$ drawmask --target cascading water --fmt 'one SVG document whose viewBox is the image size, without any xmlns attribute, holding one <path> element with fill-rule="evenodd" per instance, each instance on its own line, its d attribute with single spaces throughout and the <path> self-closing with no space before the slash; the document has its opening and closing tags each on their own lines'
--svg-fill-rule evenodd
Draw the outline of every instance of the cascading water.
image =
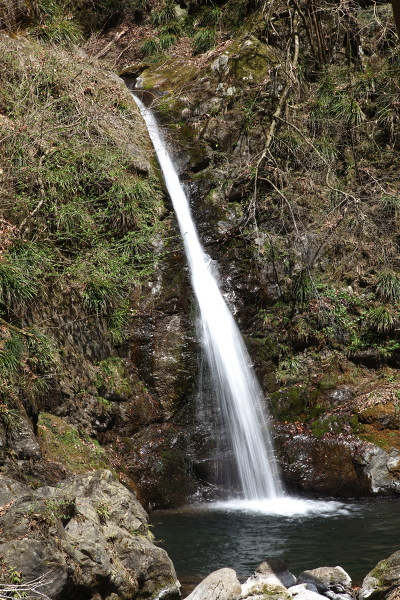
<svg viewBox="0 0 400 600">
<path fill-rule="evenodd" d="M 268 417 L 265 412 L 261 390 L 251 366 L 251 362 L 239 331 L 218 287 L 210 268 L 210 261 L 201 246 L 191 214 L 187 198 L 166 148 L 153 115 L 135 95 L 133 95 L 147 126 L 178 221 L 190 269 L 193 287 L 199 308 L 203 343 L 217 397 L 219 401 L 224 422 L 231 444 L 244 499 L 248 501 L 273 500 L 284 495 L 273 450 L 268 424 Z"/>
</svg>

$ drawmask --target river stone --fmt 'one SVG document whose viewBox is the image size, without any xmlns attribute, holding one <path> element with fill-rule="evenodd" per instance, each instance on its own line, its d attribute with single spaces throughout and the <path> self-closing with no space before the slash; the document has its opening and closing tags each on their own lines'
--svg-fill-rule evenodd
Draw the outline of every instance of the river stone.
<svg viewBox="0 0 400 600">
<path fill-rule="evenodd" d="M 400 550 L 391 555 L 386 559 L 379 562 L 374 569 L 369 572 L 364 579 L 358 595 L 359 600 L 373 599 L 375 600 L 383 597 L 386 593 L 391 591 L 394 588 L 400 586 Z"/>
<path fill-rule="evenodd" d="M 326 596 L 319 594 L 315 585 L 311 583 L 301 583 L 303 584 L 298 584 L 294 586 L 289 587 L 287 591 L 289 595 L 297 600 L 325 600 Z"/>
<path fill-rule="evenodd" d="M 310 583 L 315 585 L 319 593 L 326 595 L 328 595 L 327 592 L 333 592 L 337 594 L 350 593 L 352 588 L 352 582 L 350 576 L 341 567 L 338 566 L 334 567 L 322 567 L 311 570 L 307 570 L 301 573 L 297 580 L 298 583 Z"/>
<path fill-rule="evenodd" d="M 242 587 L 241 599 L 252 600 L 291 600 L 291 597 L 286 588 L 279 584 L 266 583 L 261 579 L 254 581 L 249 585 L 249 579 Z"/>
<path fill-rule="evenodd" d="M 280 559 L 267 559 L 256 568 L 255 573 L 256 576 L 262 576 L 267 579 L 269 583 L 280 584 L 288 588 L 296 583 L 296 578 L 289 570 L 285 562 Z"/>
<path fill-rule="evenodd" d="M 241 586 L 234 570 L 229 568 L 222 568 L 212 573 L 201 582 L 185 600 L 236 600 L 240 597 L 241 591 Z"/>
<path fill-rule="evenodd" d="M 255 571 L 255 572 L 242 586 L 241 598 L 261 599 L 266 597 L 271 598 L 276 598 L 282 600 L 290 598 L 286 588 L 292 585 L 296 582 L 296 578 L 288 569 L 286 564 L 280 559 L 270 559 L 260 564 Z"/>
</svg>

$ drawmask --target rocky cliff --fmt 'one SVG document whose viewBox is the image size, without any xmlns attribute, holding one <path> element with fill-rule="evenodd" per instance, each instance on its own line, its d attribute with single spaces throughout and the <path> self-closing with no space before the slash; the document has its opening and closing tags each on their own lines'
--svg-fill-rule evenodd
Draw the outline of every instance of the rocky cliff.
<svg viewBox="0 0 400 600">
<path fill-rule="evenodd" d="M 178 506 L 207 482 L 210 439 L 193 417 L 200 361 L 196 335 L 196 308 L 175 223 L 146 132 L 126 87 L 117 74 L 138 88 L 162 121 L 190 196 L 205 249 L 218 265 L 221 286 L 243 333 L 275 422 L 278 453 L 288 486 L 311 493 L 337 495 L 399 493 L 399 366 L 398 311 L 400 296 L 397 231 L 399 188 L 399 55 L 390 4 L 342 4 L 336 9 L 329 4 L 225 2 L 209 7 L 201 3 L 124 3 L 18 3 L 2 2 L 0 99 L 1 157 L 0 367 L 1 387 L 1 458 L 3 473 L 32 486 L 55 485 L 60 479 L 95 468 L 110 468 L 149 506 Z"/>
</svg>

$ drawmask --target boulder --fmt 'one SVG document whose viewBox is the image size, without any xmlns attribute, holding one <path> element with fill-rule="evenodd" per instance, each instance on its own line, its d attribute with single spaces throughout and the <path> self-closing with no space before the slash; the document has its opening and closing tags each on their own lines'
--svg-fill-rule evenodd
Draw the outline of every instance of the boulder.
<svg viewBox="0 0 400 600">
<path fill-rule="evenodd" d="M 324 600 L 326 597 L 318 593 L 316 586 L 310 583 L 304 583 L 289 587 L 287 591 L 290 596 L 296 600 Z"/>
<path fill-rule="evenodd" d="M 261 580 L 253 581 L 251 585 L 245 585 L 249 582 L 246 582 L 242 587 L 241 599 L 252 600 L 275 600 L 291 600 L 291 597 L 287 590 L 284 586 L 278 584 L 266 583 Z"/>
<path fill-rule="evenodd" d="M 300 584 L 303 583 L 314 585 L 319 593 L 331 598 L 331 600 L 336 600 L 336 595 L 340 594 L 345 595 L 351 593 L 352 583 L 350 576 L 345 572 L 343 568 L 337 566 L 335 567 L 322 567 L 302 572 L 296 581 Z"/>
<path fill-rule="evenodd" d="M 18 425 L 8 438 L 9 449 L 20 459 L 26 460 L 31 459 L 36 460 L 41 458 L 42 454 L 37 440 L 33 430 L 32 424 L 25 411 L 20 410 L 18 422 Z"/>
<path fill-rule="evenodd" d="M 359 600 L 374 599 L 372 600 L 378 599 L 391 594 L 392 591 L 400 586 L 400 551 L 397 551 L 386 559 L 379 562 L 374 569 L 369 572 L 364 579 L 358 595 Z"/>
<path fill-rule="evenodd" d="M 241 598 L 245 598 L 260 599 L 268 595 L 269 598 L 274 598 L 282 600 L 289 600 L 290 596 L 286 588 L 292 585 L 296 582 L 296 578 L 288 569 L 287 565 L 280 559 L 270 559 L 260 564 L 255 571 L 255 572 L 242 586 Z"/>
<path fill-rule="evenodd" d="M 212 573 L 201 582 L 185 600 L 236 600 L 240 597 L 241 591 L 241 586 L 234 570 L 229 568 L 222 568 Z"/>
<path fill-rule="evenodd" d="M 280 559 L 269 559 L 259 565 L 255 571 L 255 576 L 261 576 L 269 580 L 270 583 L 275 583 L 280 584 L 288 588 L 296 583 L 296 578 L 289 570 L 285 562 Z"/>
<path fill-rule="evenodd" d="M 179 586 L 173 566 L 165 551 L 153 545 L 147 525 L 147 515 L 132 493 L 117 481 L 110 471 L 102 470 L 72 477 L 59 483 L 56 487 L 45 486 L 33 492 L 23 486 L 15 492 L 22 492 L 0 517 L 0 548 L 5 572 L 18 571 L 24 582 L 42 577 L 45 581 L 39 590 L 54 600 L 59 598 L 81 600 L 97 595 L 102 599 L 116 597 L 122 600 L 145 598 L 150 600 L 162 596 L 165 600 L 179 598 Z"/>
</svg>

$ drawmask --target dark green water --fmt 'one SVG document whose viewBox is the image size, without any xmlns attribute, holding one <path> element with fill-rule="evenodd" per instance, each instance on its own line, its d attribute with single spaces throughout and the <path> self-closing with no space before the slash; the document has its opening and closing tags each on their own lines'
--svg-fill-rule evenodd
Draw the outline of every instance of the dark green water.
<svg viewBox="0 0 400 600">
<path fill-rule="evenodd" d="M 257 512 L 223 509 L 188 508 L 171 511 L 156 511 L 151 516 L 152 530 L 160 546 L 166 549 L 174 564 L 179 578 L 183 584 L 191 585 L 196 583 L 218 568 L 229 567 L 235 569 L 240 580 L 245 580 L 263 560 L 269 557 L 279 557 L 284 559 L 293 573 L 298 576 L 303 570 L 323 566 L 341 566 L 349 573 L 355 585 L 359 585 L 364 577 L 378 562 L 400 548 L 400 500 L 375 499 L 331 505 L 336 508 L 331 512 L 292 516 L 264 514 Z"/>
</svg>

